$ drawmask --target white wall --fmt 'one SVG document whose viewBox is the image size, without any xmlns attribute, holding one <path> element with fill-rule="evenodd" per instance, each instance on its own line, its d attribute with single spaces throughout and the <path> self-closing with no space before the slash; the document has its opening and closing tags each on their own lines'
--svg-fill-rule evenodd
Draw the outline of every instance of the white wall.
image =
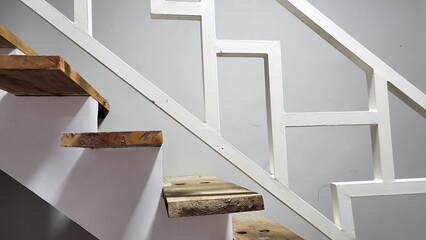
<svg viewBox="0 0 426 240">
<path fill-rule="evenodd" d="M 61 55 L 110 101 L 111 111 L 99 130 L 140 130 L 159 129 L 164 131 L 163 162 L 165 175 L 213 174 L 263 193 L 265 197 L 266 214 L 307 239 L 326 239 L 322 235 L 261 189 L 179 125 L 93 60 L 16 0 L 1 0 L 0 5 L 0 22 L 18 35 L 39 53 Z M 216 0 L 217 30 L 219 39 L 255 39 L 281 40 L 282 46 L 286 111 L 367 110 L 365 77 L 363 72 L 290 14 L 273 0 Z M 126 0 L 122 1 L 93 0 L 94 18 L 94 37 L 118 55 L 199 118 L 203 116 L 200 29 L 198 21 L 154 20 L 149 17 L 149 1 Z M 310 0 L 313 4 L 421 90 L 426 93 L 425 47 L 426 33 L 424 26 L 426 6 L 425 1 L 383 0 L 372 1 L 362 0 L 339 1 L 325 0 Z M 372 178 L 369 127 L 335 127 L 322 128 L 291 129 L 288 133 L 288 146 L 290 166 L 290 184 L 293 190 L 328 217 L 332 218 L 329 181 L 366 180 Z M 219 66 L 222 130 L 223 136 L 262 166 L 267 167 L 266 122 L 262 63 L 260 59 L 219 59 Z M 421 239 L 426 233 L 426 229 L 415 223 L 426 221 L 426 195 L 412 196 L 355 199 L 355 222 L 360 239 Z M 397 178 L 426 177 L 426 125 L 424 119 L 392 96 L 390 100 L 396 172 Z M 68 15 L 73 15 L 66 7 L 71 1 L 51 1 Z"/>
<path fill-rule="evenodd" d="M 17 97 L 0 90 L 0 130 L 0 169 L 9 175 L 99 239 L 107 240 L 162 239 L 185 240 L 189 238 L 200 239 L 232 239 L 231 223 L 229 215 L 190 217 L 175 220 L 169 219 L 166 212 L 166 206 L 162 198 L 162 162 L 161 147 L 98 149 L 66 148 L 60 147 L 60 136 L 62 132 L 96 132 L 98 104 L 94 99 L 85 96 L 63 97 Z M 46 229 L 40 231 L 42 237 L 44 233 L 50 239 L 60 239 L 60 232 L 65 232 L 67 219 L 61 223 L 53 220 L 46 223 Z M 9 208 L 15 210 L 17 216 L 22 217 L 21 221 L 25 221 L 18 201 L 16 205 L 10 204 L 0 198 L 0 204 L 7 204 Z M 13 234 L 3 230 L 0 224 L 0 239 L 8 239 Z M 17 234 L 16 239 L 41 239 L 29 234 Z M 54 227 L 61 224 L 63 228 L 54 233 L 49 232 L 49 227 Z M 52 218 L 64 218 L 63 215 L 51 213 Z M 23 226 L 22 233 L 27 230 Z"/>
</svg>

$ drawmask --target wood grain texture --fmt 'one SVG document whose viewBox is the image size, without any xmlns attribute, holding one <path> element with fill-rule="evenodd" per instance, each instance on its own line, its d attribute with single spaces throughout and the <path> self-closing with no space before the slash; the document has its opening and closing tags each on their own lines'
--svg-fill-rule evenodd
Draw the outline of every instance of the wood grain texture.
<svg viewBox="0 0 426 240">
<path fill-rule="evenodd" d="M 23 52 L 24 54 L 29 55 L 37 55 L 36 52 L 29 47 L 7 29 L 3 26 L 0 23 L 0 48 L 16 48 Z"/>
<path fill-rule="evenodd" d="M 108 112 L 110 108 L 109 104 L 102 96 L 59 56 L 3 56 L 0 56 L 0 88 L 6 91 L 19 96 L 71 96 L 75 95 L 80 96 L 90 96 L 98 102 L 100 107 L 100 111 Z"/>
<path fill-rule="evenodd" d="M 93 148 L 117 148 L 140 147 L 160 147 L 163 142 L 162 131 L 135 131 L 133 132 L 107 132 L 85 133 L 63 133 L 61 137 L 61 147 L 70 147 Z"/>
<path fill-rule="evenodd" d="M 232 219 L 233 231 L 234 240 L 256 240 L 260 239 L 277 240 L 304 240 L 300 237 L 286 228 L 270 219 L 261 215 L 244 214 L 246 215 L 234 215 Z"/>
<path fill-rule="evenodd" d="M 163 179 L 163 196 L 166 202 L 168 214 L 170 218 L 193 216 L 198 216 L 218 214 L 226 214 L 230 213 L 263 210 L 264 206 L 262 195 L 213 176 L 191 176 L 187 177 L 167 177 Z"/>
</svg>

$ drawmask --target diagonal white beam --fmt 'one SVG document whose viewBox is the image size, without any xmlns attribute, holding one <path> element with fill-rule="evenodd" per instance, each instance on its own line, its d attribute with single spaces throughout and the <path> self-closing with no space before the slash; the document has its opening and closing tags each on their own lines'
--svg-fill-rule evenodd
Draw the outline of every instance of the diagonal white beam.
<svg viewBox="0 0 426 240">
<path fill-rule="evenodd" d="M 409 106 L 418 113 L 425 118 L 426 118 L 426 95 L 420 91 L 416 89 L 414 89 L 414 85 L 408 84 L 404 81 L 402 80 L 398 80 L 400 81 L 391 81 L 388 85 L 388 90 Z M 396 84 L 398 85 L 393 85 Z M 405 94 L 408 93 L 410 94 Z"/>
<path fill-rule="evenodd" d="M 293 14 L 319 35 L 333 46 L 344 55 L 367 73 L 374 71 L 375 73 L 379 74 L 392 84 L 393 87 L 400 91 L 392 91 L 412 108 L 424 117 L 426 117 L 426 95 L 409 82 L 399 74 L 352 37 L 313 6 L 307 0 L 275 0 L 279 3 Z"/>
<path fill-rule="evenodd" d="M 283 124 L 288 127 L 302 127 L 325 126 L 336 126 L 359 125 L 372 125 L 377 124 L 378 120 L 377 121 L 378 115 L 376 111 L 362 111 L 358 112 L 311 112 L 289 113 L 285 113 L 284 116 Z"/>
</svg>

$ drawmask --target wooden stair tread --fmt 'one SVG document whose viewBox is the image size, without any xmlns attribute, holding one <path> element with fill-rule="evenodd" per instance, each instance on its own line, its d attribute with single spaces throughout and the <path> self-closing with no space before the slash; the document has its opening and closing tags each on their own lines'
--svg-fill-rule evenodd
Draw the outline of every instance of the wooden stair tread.
<svg viewBox="0 0 426 240">
<path fill-rule="evenodd" d="M 117 148 L 140 147 L 160 147 L 163 142 L 162 131 L 133 131 L 131 132 L 103 132 L 81 133 L 63 133 L 61 137 L 61 147 L 70 147 L 93 148 Z"/>
<path fill-rule="evenodd" d="M 6 91 L 19 96 L 91 96 L 100 104 L 100 111 L 108 112 L 110 108 L 106 100 L 88 83 L 59 56 L 32 56 L 0 55 L 0 88 Z"/>
<path fill-rule="evenodd" d="M 13 34 L 10 31 L 0 24 L 0 48 L 16 48 L 20 50 L 22 52 L 27 55 L 37 55 L 36 52 L 29 47 L 25 44 L 17 37 Z"/>
<path fill-rule="evenodd" d="M 184 177 L 165 177 L 163 180 L 163 196 L 166 202 L 168 214 L 170 218 L 193 216 L 198 216 L 218 214 L 226 214 L 230 213 L 263 210 L 264 206 L 262 195 L 213 176 L 188 176 Z"/>
<path fill-rule="evenodd" d="M 281 225 L 270 219 L 261 215 L 244 214 L 246 215 L 234 215 L 232 219 L 233 231 L 234 240 L 256 240 L 260 239 L 277 240 L 304 240 L 297 235 Z"/>
</svg>

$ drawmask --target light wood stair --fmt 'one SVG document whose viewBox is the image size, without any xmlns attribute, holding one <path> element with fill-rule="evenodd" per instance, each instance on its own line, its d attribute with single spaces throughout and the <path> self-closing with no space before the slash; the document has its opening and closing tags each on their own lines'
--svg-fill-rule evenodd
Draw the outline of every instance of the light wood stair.
<svg viewBox="0 0 426 240">
<path fill-rule="evenodd" d="M 270 219 L 261 215 L 246 214 L 242 215 L 234 215 L 232 219 L 233 231 L 234 240 L 256 240 L 260 239 L 277 240 L 304 240 L 297 235 L 281 225 Z"/>
<path fill-rule="evenodd" d="M 63 133 L 61 137 L 61 146 L 64 147 L 97 148 L 118 148 L 141 147 L 160 147 L 163 142 L 163 137 L 161 131 L 134 131 L 130 132 L 100 132 L 78 133 Z"/>
<path fill-rule="evenodd" d="M 109 103 L 62 58 L 58 56 L 39 56 L 30 48 L 26 45 L 18 38 L 4 27 L 0 24 L 0 48 L 15 48 L 27 55 L 0 55 L 0 89 L 4 90 L 17 96 L 89 96 L 96 100 L 99 104 L 99 111 L 98 116 L 104 119 L 110 109 Z"/>
<path fill-rule="evenodd" d="M 226 214 L 240 212 L 263 210 L 264 206 L 262 195 L 213 176 L 188 176 L 184 177 L 165 177 L 163 180 L 163 196 L 166 202 L 167 211 L 170 218 L 194 216 L 200 216 L 218 214 Z"/>
<path fill-rule="evenodd" d="M 0 55 L 0 89 L 1 89 L 18 96 L 90 96 L 96 100 L 99 104 L 100 110 L 105 113 L 109 112 L 110 107 L 107 101 L 88 83 L 59 56 L 34 56 Z"/>
</svg>

